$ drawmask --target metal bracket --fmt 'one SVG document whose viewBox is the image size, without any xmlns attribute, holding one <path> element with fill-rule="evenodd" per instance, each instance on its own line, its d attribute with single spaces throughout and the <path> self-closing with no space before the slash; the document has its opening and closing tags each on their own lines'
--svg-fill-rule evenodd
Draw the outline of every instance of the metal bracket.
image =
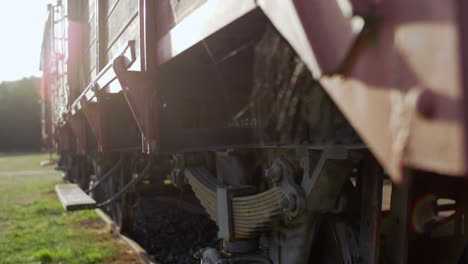
<svg viewBox="0 0 468 264">
<path fill-rule="evenodd" d="M 301 187 L 295 183 L 293 175 L 293 168 L 289 161 L 284 157 L 280 157 L 275 160 L 270 168 L 265 171 L 265 176 L 269 178 L 277 185 L 283 190 L 284 196 L 280 201 L 280 205 L 283 209 L 287 220 L 290 220 L 300 214 L 305 208 L 305 196 L 303 191 Z"/>
<path fill-rule="evenodd" d="M 118 80 L 122 87 L 123 92 L 139 128 L 143 135 L 143 151 L 146 153 L 157 152 L 159 148 L 157 130 L 154 126 L 157 122 L 157 112 L 153 104 L 157 104 L 155 95 L 156 77 L 154 73 L 137 71 L 128 71 L 127 67 L 126 67 L 128 59 L 124 56 L 120 56 L 113 60 L 113 68 L 116 74 Z"/>
<path fill-rule="evenodd" d="M 87 140 L 86 126 L 85 121 L 83 116 L 79 115 L 71 115 L 69 119 L 69 123 L 72 131 L 76 139 L 77 151 L 78 154 L 84 154 L 88 151 Z"/>
<path fill-rule="evenodd" d="M 307 152 L 303 164 L 304 169 L 304 173 L 302 179 L 301 186 L 304 192 L 307 197 L 311 192 L 313 188 L 327 161 L 331 159 L 334 160 L 343 160 L 347 159 L 348 155 L 348 151 L 346 148 L 338 146 L 329 146 L 322 152 L 319 160 L 314 169 L 311 175 L 311 170 L 310 166 L 311 166 L 309 157 Z"/>
<path fill-rule="evenodd" d="M 305 194 L 308 211 L 325 212 L 334 212 L 341 209 L 336 207 L 336 202 L 342 187 L 348 178 L 351 170 L 351 162 L 348 158 L 348 149 L 341 146 L 328 146 L 321 154 L 320 158 L 314 167 L 315 168 L 311 168 L 310 160 L 309 156 L 306 156 L 303 163 L 303 175 L 301 184 L 300 184 Z"/>
<path fill-rule="evenodd" d="M 217 222 L 219 230 L 218 237 L 226 241 L 230 241 L 234 239 L 234 232 L 232 210 L 232 197 L 246 196 L 255 193 L 255 189 L 253 186 L 231 187 L 218 186 L 216 191 L 217 203 Z"/>
<path fill-rule="evenodd" d="M 106 150 L 108 146 L 107 141 L 106 131 L 106 127 L 103 120 L 105 119 L 103 111 L 103 106 L 99 101 L 99 97 L 97 102 L 87 102 L 83 96 L 82 100 L 82 104 L 87 106 L 82 108 L 84 115 L 96 139 L 98 147 L 98 152 L 102 152 Z"/>
</svg>

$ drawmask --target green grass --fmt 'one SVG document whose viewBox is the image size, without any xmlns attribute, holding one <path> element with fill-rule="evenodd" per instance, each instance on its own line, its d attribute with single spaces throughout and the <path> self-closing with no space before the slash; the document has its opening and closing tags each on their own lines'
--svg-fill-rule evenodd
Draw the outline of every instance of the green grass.
<svg viewBox="0 0 468 264">
<path fill-rule="evenodd" d="M 51 156 L 47 153 L 0 153 L 0 172 L 3 171 L 41 170 L 48 170 L 52 169 L 56 166 L 54 165 L 43 166 L 45 167 L 40 166 L 40 162 L 44 160 L 48 160 Z M 52 159 L 57 159 L 57 155 L 52 155 Z"/>
<path fill-rule="evenodd" d="M 10 264 L 31 263 L 78 263 L 82 264 L 91 263 L 109 263 L 118 256 L 119 249 L 97 214 L 93 211 L 82 211 L 70 213 L 64 211 L 53 190 L 55 183 L 61 182 L 59 174 L 51 175 L 25 175 L 8 177 L 0 176 L 0 263 Z M 34 168 L 32 165 L 22 166 L 20 161 L 25 162 L 34 162 L 42 160 L 44 156 L 40 155 L 15 155 L 14 157 L 0 156 L 0 171 L 4 169 L 9 170 L 13 167 L 19 170 Z"/>
</svg>

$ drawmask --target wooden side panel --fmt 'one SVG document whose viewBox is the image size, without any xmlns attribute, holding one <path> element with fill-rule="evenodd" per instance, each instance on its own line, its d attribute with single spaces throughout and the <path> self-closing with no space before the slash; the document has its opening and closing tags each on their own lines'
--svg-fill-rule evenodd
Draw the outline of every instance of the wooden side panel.
<svg viewBox="0 0 468 264">
<path fill-rule="evenodd" d="M 109 45 L 116 40 L 132 19 L 133 17 L 137 15 L 138 11 L 138 1 L 132 0 L 120 0 L 110 13 L 106 19 L 108 27 L 108 31 Z"/>
<path fill-rule="evenodd" d="M 88 0 L 88 6 L 89 14 L 93 14 L 96 10 L 96 0 Z M 89 16 L 90 18 L 92 17 L 90 16 Z"/>
<path fill-rule="evenodd" d="M 92 17 L 90 17 L 90 20 L 88 24 L 88 29 L 89 27 L 88 34 L 89 44 L 91 44 L 96 38 L 96 18 L 94 13 L 91 13 Z"/>
<path fill-rule="evenodd" d="M 108 42 L 106 56 L 107 61 L 111 61 L 126 44 L 128 40 L 133 40 L 137 41 L 136 45 L 137 49 L 137 55 L 139 55 L 139 24 L 138 5 L 138 1 L 132 0 L 109 0 L 107 16 L 105 24 L 108 36 Z"/>
<path fill-rule="evenodd" d="M 156 1 L 156 15 L 158 23 L 157 24 L 157 38 L 159 39 L 167 34 L 168 32 L 203 5 L 209 1 L 207 0 L 163 0 L 159 1 Z"/>
<path fill-rule="evenodd" d="M 187 16 L 191 14 L 194 10 L 206 2 L 208 1 L 206 0 L 170 0 L 171 5 L 173 14 L 175 20 L 175 24 L 179 23 L 181 21 Z"/>
<path fill-rule="evenodd" d="M 96 0 L 88 0 L 88 30 L 87 43 L 86 47 L 87 47 L 85 59 L 86 61 L 86 67 L 84 67 L 84 71 L 86 86 L 95 78 L 96 74 L 96 56 L 97 52 L 96 43 L 97 38 L 96 33 L 96 23 L 97 19 L 96 8 Z"/>
<path fill-rule="evenodd" d="M 113 13 L 113 11 L 119 2 L 121 0 L 107 0 L 107 13 L 106 11 L 107 17 L 109 16 L 112 11 Z"/>
<path fill-rule="evenodd" d="M 88 76 L 91 76 L 91 70 L 96 68 L 96 43 L 94 40 L 91 44 L 90 48 L 89 46 L 87 57 L 90 63 L 89 66 L 90 67 L 88 72 Z"/>
<path fill-rule="evenodd" d="M 140 48 L 139 50 L 140 45 L 139 32 L 139 21 L 138 16 L 136 16 L 129 22 L 131 22 L 121 33 L 119 37 L 115 39 L 115 41 L 111 44 L 110 45 L 107 50 L 107 60 L 112 60 L 121 50 L 127 43 L 127 41 L 131 40 L 135 40 L 136 42 L 135 46 L 136 56 L 138 58 L 140 54 Z"/>
</svg>

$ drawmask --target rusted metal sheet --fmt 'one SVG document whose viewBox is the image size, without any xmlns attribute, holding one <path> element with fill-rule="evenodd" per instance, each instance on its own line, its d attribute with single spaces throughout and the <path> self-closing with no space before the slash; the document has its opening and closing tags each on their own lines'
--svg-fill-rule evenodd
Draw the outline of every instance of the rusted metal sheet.
<svg viewBox="0 0 468 264">
<path fill-rule="evenodd" d="M 114 81 L 116 77 L 110 62 L 73 105 L 71 115 L 80 112 L 83 105 L 92 100 L 97 90 L 114 85 L 127 87 L 124 92 L 136 120 L 146 140 L 146 150 L 158 149 L 158 110 L 157 80 L 157 66 L 167 62 L 203 41 L 210 44 L 209 37 L 259 7 L 299 55 L 368 145 L 394 180 L 401 180 L 401 169 L 406 166 L 451 175 L 466 175 L 465 152 L 468 148 L 464 127 L 464 78 L 465 52 L 460 48 L 465 46 L 466 24 L 461 14 L 465 4 L 460 0 L 441 1 L 427 0 L 404 1 L 400 0 L 267 0 L 230 1 L 209 0 L 199 6 L 179 23 L 175 23 L 174 18 L 159 15 L 172 7 L 169 1 L 153 1 L 139 0 L 139 35 L 140 60 L 138 73 L 128 70 L 138 56 L 132 48 L 125 50 L 132 53 L 130 63 L 127 59 L 124 67 L 120 67 L 120 85 Z M 94 83 L 98 84 L 96 91 L 92 90 Z"/>
<path fill-rule="evenodd" d="M 63 125 L 65 126 L 58 127 L 57 130 L 57 134 L 56 134 L 54 150 L 58 152 L 73 151 L 73 142 L 72 144 L 73 137 L 70 126 L 68 125 Z"/>
<path fill-rule="evenodd" d="M 209 0 L 188 16 L 158 41 L 157 48 L 157 53 L 158 63 L 162 64 L 181 53 L 212 34 L 258 7 L 254 0 L 245 0 L 241 1 L 233 0 Z M 169 17 L 165 23 L 170 24 Z"/>
<path fill-rule="evenodd" d="M 352 10 L 350 2 L 346 0 L 334 1 L 336 0 L 316 0 L 312 1 L 302 0 L 259 0 L 258 3 L 273 24 L 290 43 L 295 50 L 303 59 L 313 74 L 315 78 L 319 78 L 322 74 L 331 73 L 338 71 L 352 46 L 363 24 L 362 18 L 352 16 Z"/>
<path fill-rule="evenodd" d="M 88 143 L 86 129 L 86 121 L 85 121 L 83 116 L 81 115 L 73 115 L 75 116 L 71 116 L 68 120 L 68 124 L 69 124 L 74 135 L 76 139 L 76 150 L 77 154 L 86 154 L 88 151 Z"/>
<path fill-rule="evenodd" d="M 155 128 L 158 115 L 154 106 L 158 104 L 154 87 L 156 83 L 156 76 L 147 72 L 128 71 L 125 65 L 126 57 L 122 56 L 114 60 L 114 70 L 121 85 L 125 96 L 136 121 L 143 135 L 143 144 L 142 148 L 145 153 L 157 152 L 159 147 L 160 142 L 158 141 L 159 137 Z"/>
<path fill-rule="evenodd" d="M 464 131 L 463 134 L 464 138 L 463 147 L 464 148 L 463 153 L 466 156 L 460 160 L 466 164 L 468 161 L 468 154 L 467 156 L 468 148 L 468 103 L 467 105 L 468 97 L 468 32 L 468 16 L 465 14 L 468 9 L 468 2 L 463 0 L 456 0 L 456 7 L 459 26 L 458 32 L 459 36 L 459 47 L 462 47 L 459 56 L 460 69 L 461 80 L 460 78 L 461 86 L 462 101 L 460 103 L 461 107 L 460 112 L 463 113 L 461 117 L 462 119 Z M 467 170 L 465 167 L 465 174 Z M 466 225 L 466 219 L 465 222 Z"/>
<path fill-rule="evenodd" d="M 102 102 L 96 101 L 98 102 L 91 102 L 86 104 L 86 107 L 83 108 L 83 112 L 95 138 L 97 143 L 98 151 L 102 152 L 108 149 L 107 138 L 108 140 L 108 134 L 106 130 L 107 126 L 105 124 L 105 116 Z"/>
<path fill-rule="evenodd" d="M 335 1 L 314 1 L 314 4 L 304 1 L 260 1 L 260 4 L 272 21 L 296 50 L 355 128 L 366 142 L 394 180 L 401 180 L 402 175 L 401 171 L 404 166 L 452 175 L 461 175 L 466 174 L 462 108 L 463 89 L 461 84 L 460 49 L 456 1 L 442 1 L 420 0 L 410 2 L 402 0 L 374 2 L 368 1 L 352 1 L 359 8 L 373 8 L 365 11 L 370 16 L 366 18 L 365 33 L 360 35 L 357 44 L 351 27 L 346 23 L 350 20 L 338 12 Z M 338 68 L 343 75 L 330 75 Z M 329 15 L 325 17 L 317 14 L 317 9 Z"/>
</svg>

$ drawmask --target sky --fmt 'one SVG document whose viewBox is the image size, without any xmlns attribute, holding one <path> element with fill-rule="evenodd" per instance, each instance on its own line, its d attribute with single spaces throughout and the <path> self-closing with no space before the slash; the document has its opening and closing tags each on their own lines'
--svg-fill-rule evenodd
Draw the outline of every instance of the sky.
<svg viewBox="0 0 468 264">
<path fill-rule="evenodd" d="M 40 54 L 43 30 L 45 24 L 47 12 L 47 4 L 57 2 L 53 0 L 0 0 L 0 82 L 5 81 L 11 81 L 34 75 L 39 77 L 43 74 L 39 71 Z"/>
</svg>

